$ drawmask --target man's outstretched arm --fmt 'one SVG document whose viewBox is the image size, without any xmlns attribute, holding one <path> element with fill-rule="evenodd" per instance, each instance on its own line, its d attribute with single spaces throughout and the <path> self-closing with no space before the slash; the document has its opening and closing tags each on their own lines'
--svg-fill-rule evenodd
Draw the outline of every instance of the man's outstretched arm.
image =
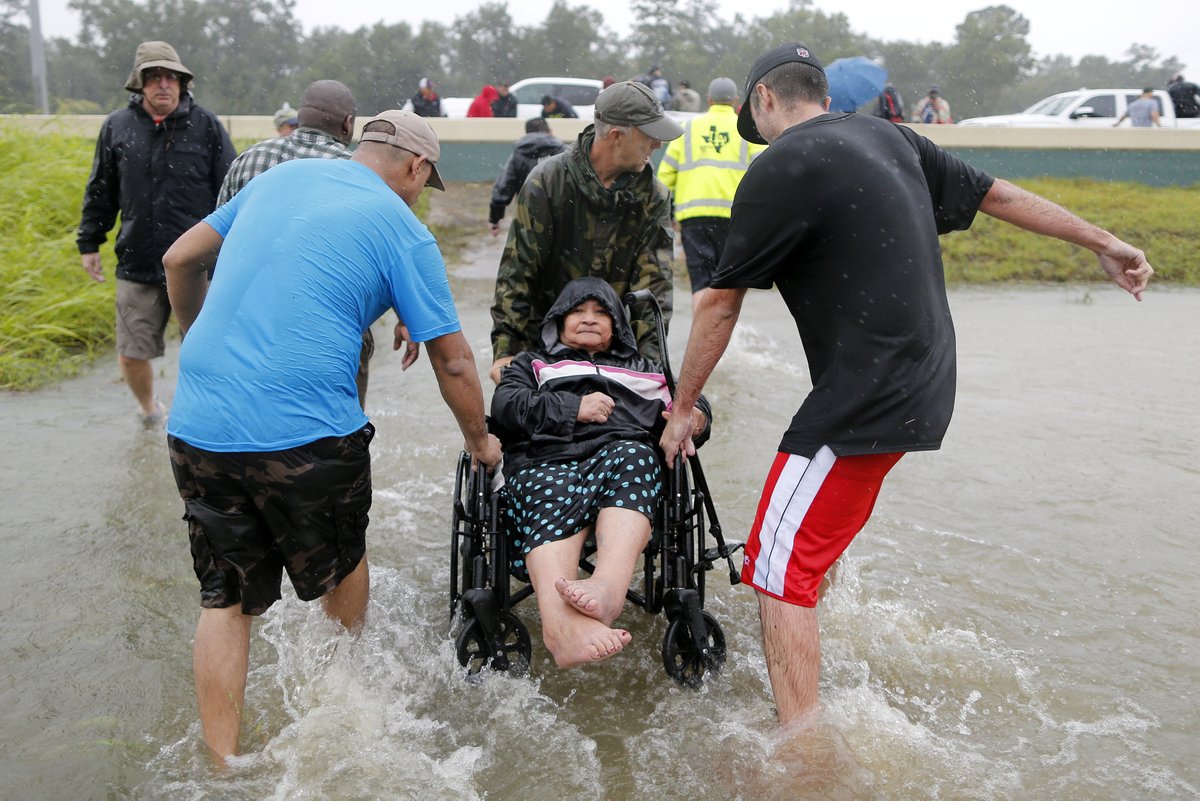
<svg viewBox="0 0 1200 801">
<path fill-rule="evenodd" d="M 676 453 L 682 450 L 685 455 L 694 455 L 692 412 L 705 383 L 726 349 L 739 315 L 746 289 L 710 289 L 698 297 L 682 368 L 679 374 L 671 414 L 660 441 L 668 465 L 673 464 Z"/>
<path fill-rule="evenodd" d="M 500 461 L 501 451 L 498 439 L 487 431 L 481 386 L 473 354 L 462 332 L 458 331 L 427 340 L 426 347 L 443 399 L 454 415 L 465 440 L 465 446 L 474 461 L 482 462 L 490 467 L 495 467 Z"/>
<path fill-rule="evenodd" d="M 980 204 L 980 210 L 991 216 L 1035 233 L 1056 238 L 1088 249 L 1097 255 L 1102 269 L 1112 280 L 1135 297 L 1139 301 L 1154 271 L 1143 252 L 1106 231 L 1083 220 L 1059 205 L 998 178 Z"/>
</svg>

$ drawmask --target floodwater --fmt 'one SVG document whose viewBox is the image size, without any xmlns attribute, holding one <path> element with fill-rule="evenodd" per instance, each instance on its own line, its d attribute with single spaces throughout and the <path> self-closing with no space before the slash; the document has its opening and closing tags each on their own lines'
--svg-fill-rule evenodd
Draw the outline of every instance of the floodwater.
<svg viewBox="0 0 1200 801">
<path fill-rule="evenodd" d="M 379 430 L 373 449 L 376 494 L 369 537 L 373 587 L 369 624 L 360 640 L 336 636 L 317 610 L 289 594 L 255 628 L 241 756 L 226 776 L 213 776 L 199 746 L 189 656 L 199 600 L 161 432 L 142 432 L 110 359 L 81 377 L 33 394 L 0 396 L 0 514 L 1 705 L 0 797 L 19 799 L 783 799 L 1168 799 L 1200 796 L 1197 713 L 1200 678 L 1200 596 L 1195 539 L 1200 501 L 1197 333 L 1200 291 L 1153 289 L 1141 305 L 1112 287 L 961 289 L 951 294 L 960 343 L 960 386 L 955 420 L 941 452 L 908 455 L 891 474 L 872 521 L 840 564 L 822 609 L 824 717 L 816 728 L 787 737 L 775 730 L 752 593 L 711 573 L 708 608 L 724 626 L 730 657 L 724 671 L 695 692 L 668 680 L 658 657 L 665 621 L 630 607 L 622 617 L 635 639 L 622 655 L 596 667 L 562 674 L 547 660 L 532 607 L 521 611 L 536 641 L 530 674 L 467 681 L 454 659 L 447 608 L 451 484 L 460 441 L 425 360 L 403 375 L 394 354 L 381 348 L 373 364 L 369 411 Z M 777 295 L 751 295 L 735 339 L 708 388 L 717 419 L 703 458 L 727 535 L 742 539 L 780 433 L 809 385 L 796 335 Z M 489 361 L 487 316 L 497 244 L 490 242 L 454 273 L 455 297 L 482 370 Z M 678 291 L 672 350 L 680 360 L 689 320 L 686 297 Z M 160 386 L 169 397 L 176 370 L 175 348 L 161 362 Z"/>
</svg>

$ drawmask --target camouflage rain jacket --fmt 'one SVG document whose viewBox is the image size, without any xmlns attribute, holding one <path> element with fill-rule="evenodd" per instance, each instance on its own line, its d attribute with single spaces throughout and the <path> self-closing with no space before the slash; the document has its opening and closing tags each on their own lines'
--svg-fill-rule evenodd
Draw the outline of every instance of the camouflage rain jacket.
<svg viewBox="0 0 1200 801">
<path fill-rule="evenodd" d="M 538 334 L 544 317 L 563 288 L 573 279 L 591 275 L 607 281 L 622 298 L 626 292 L 647 288 L 655 294 L 668 322 L 672 311 L 673 232 L 668 192 L 648 165 L 638 174 L 625 174 L 609 189 L 600 184 L 589 158 L 595 127 L 588 125 L 571 148 L 536 167 L 520 191 L 498 274 L 492 313 L 493 358 L 512 356 L 541 346 Z M 644 303 L 634 309 L 633 328 L 642 354 L 657 361 L 661 356 L 652 310 Z"/>
</svg>

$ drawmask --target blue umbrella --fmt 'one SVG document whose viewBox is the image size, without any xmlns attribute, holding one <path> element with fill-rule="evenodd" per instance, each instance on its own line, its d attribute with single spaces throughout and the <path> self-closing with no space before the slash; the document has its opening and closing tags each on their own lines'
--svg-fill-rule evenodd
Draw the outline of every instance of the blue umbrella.
<svg viewBox="0 0 1200 801">
<path fill-rule="evenodd" d="M 887 80 L 887 71 L 865 56 L 838 59 L 829 64 L 825 70 L 829 85 L 832 111 L 853 112 L 869 101 L 875 99 L 882 91 Z"/>
</svg>

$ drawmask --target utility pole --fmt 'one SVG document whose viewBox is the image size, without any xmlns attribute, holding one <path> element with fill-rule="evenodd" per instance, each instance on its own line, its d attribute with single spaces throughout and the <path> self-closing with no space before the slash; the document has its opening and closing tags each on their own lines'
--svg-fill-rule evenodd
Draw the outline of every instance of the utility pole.
<svg viewBox="0 0 1200 801">
<path fill-rule="evenodd" d="M 35 99 L 35 105 L 39 106 L 43 114 L 50 114 L 44 46 L 40 25 L 39 0 L 29 0 L 29 16 L 30 24 L 29 31 L 32 80 Z"/>
</svg>

